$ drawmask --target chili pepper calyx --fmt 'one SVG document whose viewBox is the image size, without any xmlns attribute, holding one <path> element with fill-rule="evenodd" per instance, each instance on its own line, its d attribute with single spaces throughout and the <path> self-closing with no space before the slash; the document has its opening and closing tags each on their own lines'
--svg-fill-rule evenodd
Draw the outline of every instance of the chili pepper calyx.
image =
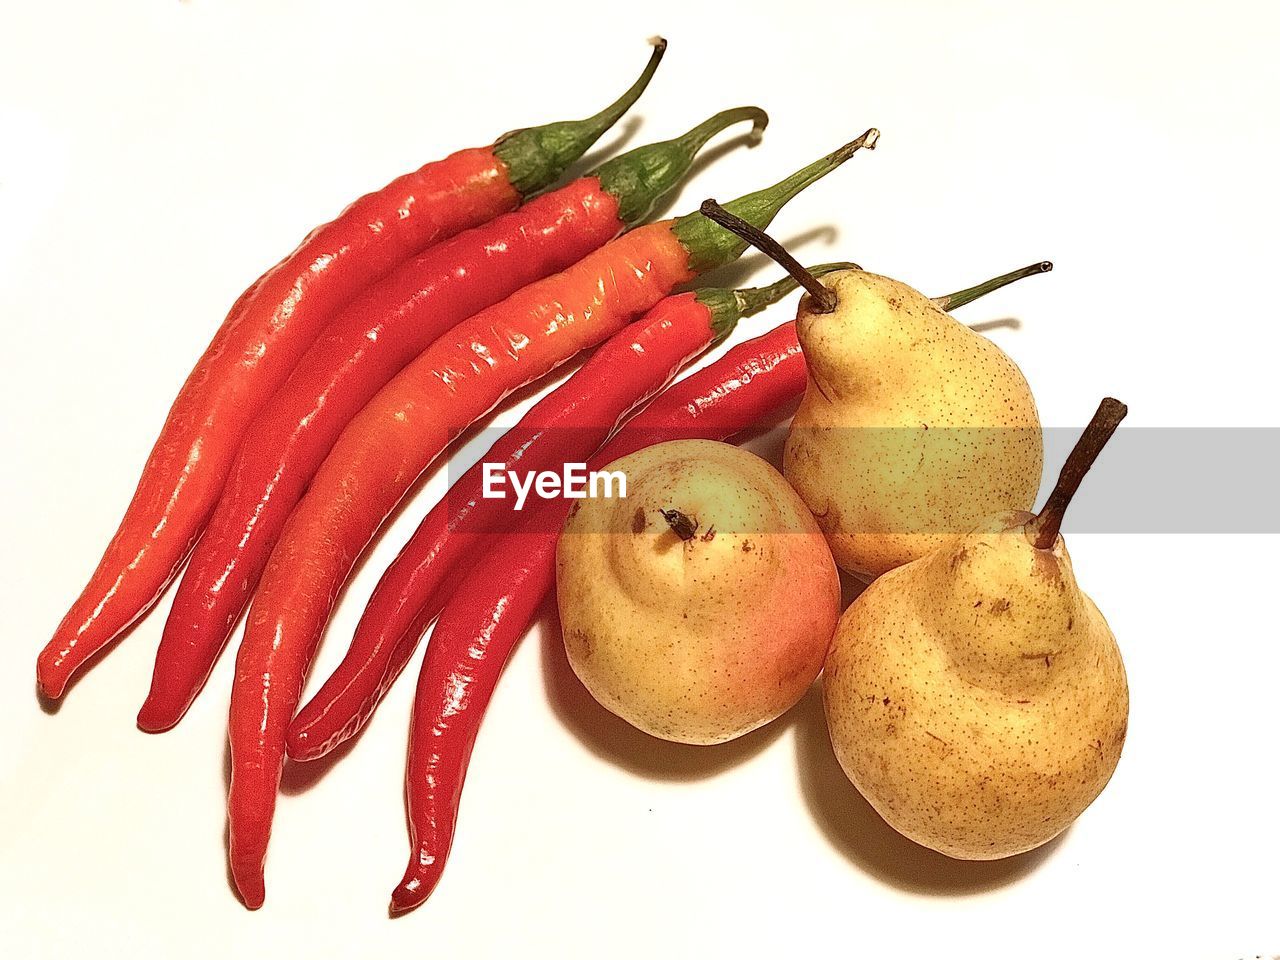
<svg viewBox="0 0 1280 960">
<path fill-rule="evenodd" d="M 629 226 L 644 221 L 659 200 L 681 181 L 687 173 L 699 151 L 714 135 L 739 122 L 752 121 L 751 136 L 757 140 L 768 123 L 768 115 L 759 107 L 745 106 L 719 112 L 677 138 L 640 147 L 607 162 L 594 173 L 603 188 L 617 199 L 619 206 L 619 219 Z"/>
<path fill-rule="evenodd" d="M 724 204 L 726 210 L 759 229 L 767 227 L 783 206 L 804 189 L 834 170 L 863 148 L 874 149 L 880 132 L 872 127 L 857 138 L 772 186 Z M 733 261 L 746 249 L 747 243 L 698 212 L 679 218 L 672 229 L 676 237 L 689 253 L 689 266 L 691 271 L 699 273 Z"/>
<path fill-rule="evenodd" d="M 942 296 L 933 298 L 933 302 L 942 310 L 948 311 L 964 305 L 1003 287 L 1024 278 L 1053 271 L 1053 263 L 1049 261 L 1042 261 L 991 279 L 970 287 Z"/>
<path fill-rule="evenodd" d="M 561 121 L 510 132 L 500 137 L 493 147 L 494 153 L 506 166 L 509 182 L 523 197 L 527 197 L 554 183 L 569 165 L 579 158 L 630 109 L 644 91 L 655 73 L 667 47 L 667 42 L 659 36 L 652 39 L 654 48 L 649 61 L 641 75 L 621 97 L 595 115 L 581 120 Z"/>
<path fill-rule="evenodd" d="M 695 297 L 706 306 L 711 314 L 711 325 L 715 333 L 715 342 L 719 342 L 730 334 L 740 319 L 751 316 L 782 299 L 800 286 L 795 278 L 787 276 L 767 286 L 740 289 L 704 288 L 696 291 Z M 808 272 L 817 277 L 840 271 L 862 269 L 858 264 L 842 261 L 821 264 L 808 268 Z"/>
</svg>

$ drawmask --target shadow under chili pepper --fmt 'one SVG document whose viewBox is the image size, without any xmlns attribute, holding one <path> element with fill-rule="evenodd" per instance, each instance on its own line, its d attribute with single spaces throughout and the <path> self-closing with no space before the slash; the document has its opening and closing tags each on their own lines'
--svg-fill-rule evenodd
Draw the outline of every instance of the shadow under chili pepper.
<svg viewBox="0 0 1280 960">
<path fill-rule="evenodd" d="M 780 409 L 767 419 L 756 423 L 751 428 L 732 437 L 732 443 L 764 459 L 778 471 L 782 471 L 784 449 L 789 430 L 790 422 L 800 402 L 798 397 L 795 401 Z"/>
<path fill-rule="evenodd" d="M 1014 857 L 993 861 L 963 861 L 950 858 L 907 839 L 888 825 L 845 776 L 831 747 L 825 719 L 819 680 L 792 713 L 797 717 L 794 727 L 797 766 L 803 797 L 814 819 L 832 846 L 850 861 L 880 881 L 906 891 L 932 895 L 966 895 L 1002 887 L 1031 872 L 1055 852 L 1063 835 L 1036 849 Z"/>
<path fill-rule="evenodd" d="M 359 731 L 322 757 L 302 762 L 287 758 L 283 767 L 279 790 L 283 795 L 294 796 L 301 794 L 313 787 L 335 766 L 351 752 L 363 737 L 371 724 L 367 722 Z"/>
<path fill-rule="evenodd" d="M 716 162 L 722 157 L 744 146 L 755 147 L 762 141 L 750 132 L 729 139 L 701 152 L 689 167 L 686 179 L 690 181 Z M 678 206 L 688 206 L 681 199 L 677 191 L 672 191 L 664 196 L 653 208 L 647 218 L 647 222 L 659 221 L 670 215 Z"/>
<path fill-rule="evenodd" d="M 548 598 L 537 621 L 541 628 L 543 677 L 547 699 L 558 719 L 595 754 L 630 771 L 654 780 L 679 782 L 704 779 L 746 760 L 775 742 L 795 720 L 794 710 L 754 732 L 729 742 L 711 746 L 674 743 L 649 736 L 608 711 L 595 700 L 574 674 L 565 654 L 555 601 L 553 596 Z"/>
<path fill-rule="evenodd" d="M 635 138 L 644 123 L 642 114 L 634 114 L 629 116 L 621 123 L 612 128 L 612 134 L 606 143 L 597 145 L 567 168 L 557 184 L 569 183 L 590 173 L 614 156 L 622 152 Z M 555 190 L 557 185 L 551 185 L 546 191 Z"/>
</svg>

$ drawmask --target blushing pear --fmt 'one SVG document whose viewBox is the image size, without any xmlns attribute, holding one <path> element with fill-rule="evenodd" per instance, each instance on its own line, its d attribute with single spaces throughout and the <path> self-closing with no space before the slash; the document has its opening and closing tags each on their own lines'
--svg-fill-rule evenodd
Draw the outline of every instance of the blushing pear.
<svg viewBox="0 0 1280 960">
<path fill-rule="evenodd" d="M 605 469 L 626 474 L 626 499 L 582 499 L 567 521 L 557 550 L 557 594 L 565 647 L 572 669 L 604 707 L 654 737 L 692 744 L 710 744 L 736 738 L 780 716 L 802 697 L 819 673 L 840 609 L 840 581 L 827 544 L 804 504 L 774 467 L 755 455 L 728 444 L 704 440 L 682 440 L 658 444 L 617 460 Z"/>
</svg>

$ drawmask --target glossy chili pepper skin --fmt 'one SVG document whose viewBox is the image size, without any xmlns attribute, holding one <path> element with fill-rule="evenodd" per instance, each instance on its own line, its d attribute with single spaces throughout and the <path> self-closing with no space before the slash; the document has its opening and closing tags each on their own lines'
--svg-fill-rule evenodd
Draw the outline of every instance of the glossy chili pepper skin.
<svg viewBox="0 0 1280 960">
<path fill-rule="evenodd" d="M 453 438 L 507 395 L 613 332 L 676 285 L 690 278 L 688 255 L 665 222 L 633 230 L 563 273 L 526 287 L 503 302 L 462 322 L 405 368 L 348 425 L 287 522 L 263 574 L 237 658 L 229 725 L 232 765 L 229 807 L 232 874 L 247 905 L 254 906 L 263 896 L 262 867 L 285 747 L 285 732 L 298 703 L 305 674 L 338 593 L 360 553 L 409 488 Z"/>
<path fill-rule="evenodd" d="M 661 59 L 666 42 L 659 40 L 645 72 L 618 101 L 588 120 L 564 122 L 513 132 L 492 147 L 463 150 L 424 166 L 353 202 L 337 219 L 312 231 L 295 251 L 256 281 L 239 299 L 180 390 L 120 524 L 90 580 L 37 659 L 37 684 L 45 697 L 60 698 L 73 674 L 108 646 L 154 604 L 186 558 L 214 506 L 248 424 L 286 378 L 324 325 L 355 295 L 406 259 L 440 240 L 511 210 L 526 196 L 551 183 L 632 105 L 643 91 Z"/>
<path fill-rule="evenodd" d="M 432 248 L 365 292 L 327 327 L 247 434 L 215 510 L 177 591 L 157 656 L 150 694 L 139 714 L 139 726 L 152 732 L 167 729 L 179 720 L 202 687 L 245 606 L 289 514 L 344 427 L 403 366 L 455 324 L 533 281 L 562 270 L 612 239 L 680 181 L 701 148 L 711 137 L 736 123 L 750 121 L 758 134 L 768 119 L 758 108 L 747 107 L 720 112 L 677 139 L 641 147 L 608 162 L 597 172 Z"/>
<path fill-rule="evenodd" d="M 404 877 L 392 894 L 391 913 L 407 912 L 426 900 L 439 881 L 449 856 L 470 756 L 486 710 L 509 656 L 554 585 L 556 544 L 575 500 L 543 501 L 467 571 L 442 608 L 420 672 L 411 723 L 405 794 L 411 853 Z M 807 386 L 807 370 L 793 321 L 730 350 L 724 357 L 669 388 L 635 417 L 587 463 L 587 470 L 600 470 L 624 456 L 659 443 L 683 439 L 728 440 L 797 405 Z M 935 300 L 943 310 L 959 306 L 1015 280 L 1052 269 L 1044 262 Z"/>
<path fill-rule="evenodd" d="M 544 501 L 509 534 L 500 539 L 451 592 L 436 624 L 419 677 L 412 716 L 405 793 L 411 855 L 405 875 L 391 896 L 391 913 L 404 913 L 425 901 L 439 881 L 449 855 L 469 760 L 484 713 L 510 654 L 554 585 L 556 544 L 573 500 Z M 624 456 L 657 443 L 678 439 L 727 439 L 799 400 L 805 388 L 806 370 L 792 322 L 733 349 L 721 359 L 666 390 L 589 461 L 588 469 L 599 469 Z"/>
<path fill-rule="evenodd" d="M 519 423 L 504 434 L 473 467 L 463 474 L 430 512 L 380 580 L 362 616 L 349 651 L 340 666 L 290 724 L 287 745 L 290 758 L 307 761 L 322 756 L 358 732 L 416 648 L 419 639 L 445 602 L 443 583 L 464 574 L 490 544 L 519 521 L 511 500 L 484 497 L 484 464 L 500 465 L 502 471 L 557 471 L 567 462 L 581 462 L 601 445 L 633 411 L 666 385 L 686 362 L 718 338 L 727 335 L 741 317 L 752 315 L 796 288 L 789 277 L 769 287 L 741 291 L 710 289 L 668 297 L 650 312 L 601 346 L 573 377 L 534 406 Z M 810 268 L 815 277 L 852 266 L 842 262 Z"/>
<path fill-rule="evenodd" d="M 137 720 L 144 730 L 159 731 L 176 724 L 200 690 L 248 600 L 269 551 L 293 506 L 345 425 L 386 382 L 428 344 L 459 321 L 533 281 L 568 266 L 613 237 L 621 229 L 616 201 L 592 179 L 584 179 L 438 245 L 365 293 L 326 329 L 247 433 L 207 527 L 182 578 L 158 649 L 151 689 Z"/>
<path fill-rule="evenodd" d="M 697 213 L 679 220 L 655 223 L 624 235 L 562 273 L 533 284 L 458 325 L 405 368 L 347 426 L 290 517 L 264 571 L 237 658 L 229 725 L 231 780 L 228 803 L 231 872 L 247 906 L 256 906 L 264 895 L 263 866 L 283 760 L 287 727 L 297 706 L 305 676 L 337 596 L 359 556 L 409 488 L 452 439 L 514 391 L 615 332 L 698 272 L 736 259 L 746 245 Z M 725 206 L 761 227 L 792 197 L 874 140 L 869 133 L 769 188 Z"/>
<path fill-rule="evenodd" d="M 451 850 L 465 776 L 479 727 L 507 660 L 554 584 L 556 537 L 540 524 L 536 532 L 518 531 L 508 534 L 483 560 L 466 574 L 439 616 L 419 677 L 410 727 L 405 784 L 405 799 L 411 855 L 403 878 L 392 892 L 389 911 L 396 916 L 423 904 L 438 884 Z"/>
<path fill-rule="evenodd" d="M 739 108 L 720 112 L 676 139 L 638 148 L 611 160 L 594 173 L 430 249 L 369 289 L 328 325 L 247 433 L 224 490 L 178 588 L 159 649 L 150 693 L 138 716 L 138 726 L 149 731 L 165 730 L 177 723 L 202 687 L 254 589 L 287 517 L 346 424 L 404 365 L 458 322 L 534 281 L 568 267 L 642 217 L 682 178 L 703 145 L 724 129 L 749 120 L 758 134 L 769 119 L 759 108 Z"/>
<path fill-rule="evenodd" d="M 179 392 L 120 525 L 84 591 L 66 615 L 38 660 L 37 677 L 41 691 L 52 699 L 61 696 L 72 674 L 151 607 L 184 561 L 221 490 L 230 461 L 253 414 L 284 379 L 324 322 L 352 295 L 407 256 L 448 235 L 510 209 L 519 201 L 492 150 L 468 150 L 427 166 L 355 202 L 338 219 L 312 232 L 297 250 L 261 278 L 239 300 Z"/>
<path fill-rule="evenodd" d="M 418 528 L 412 555 L 402 554 L 379 583 L 357 629 L 350 656 L 290 726 L 287 752 L 293 759 L 315 759 L 357 731 L 409 657 L 443 599 L 438 584 L 468 557 L 487 546 L 496 532 L 510 528 L 519 518 L 510 500 L 483 497 L 483 463 L 501 463 L 503 470 L 541 471 L 557 468 L 600 446 L 633 409 L 662 389 L 688 361 L 705 349 L 716 336 L 712 313 L 692 292 L 666 298 L 645 316 L 606 342 L 566 383 L 545 397 L 491 447 L 482 460 L 460 477 Z M 336 720 L 338 730 L 327 729 Z"/>
</svg>

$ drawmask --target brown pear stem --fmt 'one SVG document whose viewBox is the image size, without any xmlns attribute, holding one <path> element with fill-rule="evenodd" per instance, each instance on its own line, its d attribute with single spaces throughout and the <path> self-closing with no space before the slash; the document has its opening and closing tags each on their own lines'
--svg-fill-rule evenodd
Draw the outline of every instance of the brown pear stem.
<svg viewBox="0 0 1280 960">
<path fill-rule="evenodd" d="M 689 541 L 695 536 L 698 526 L 696 522 L 678 509 L 668 509 L 659 511 L 671 528 L 682 541 Z"/>
<path fill-rule="evenodd" d="M 1037 549 L 1050 550 L 1056 542 L 1065 512 L 1087 473 L 1128 412 L 1127 405 L 1109 396 L 1102 401 L 1065 462 L 1056 485 L 1039 514 L 1027 524 L 1027 534 Z"/>
<path fill-rule="evenodd" d="M 979 284 L 942 296 L 933 298 L 933 302 L 942 310 L 948 311 L 964 305 L 1021 279 L 1052 271 L 1054 265 L 1049 261 L 1042 261 L 991 279 Z"/>
<path fill-rule="evenodd" d="M 713 199 L 708 199 L 701 204 L 699 213 L 758 249 L 783 267 L 813 298 L 816 311 L 820 313 L 829 313 L 834 311 L 837 305 L 837 295 L 824 285 L 798 262 L 783 246 L 762 230 L 725 209 Z"/>
</svg>

